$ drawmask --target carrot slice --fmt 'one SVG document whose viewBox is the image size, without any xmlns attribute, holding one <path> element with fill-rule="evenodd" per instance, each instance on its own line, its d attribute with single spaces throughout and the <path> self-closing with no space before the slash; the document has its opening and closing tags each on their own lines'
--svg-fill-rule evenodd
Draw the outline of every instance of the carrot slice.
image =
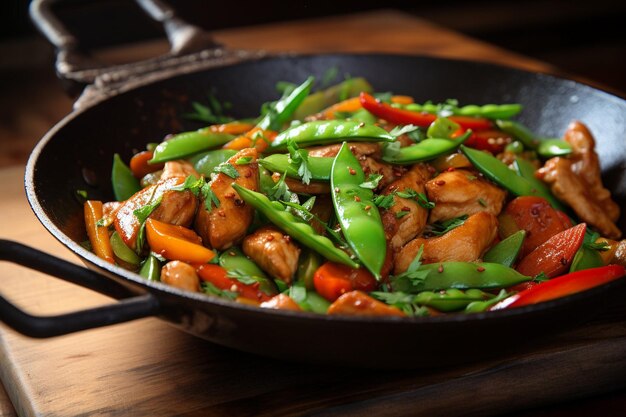
<svg viewBox="0 0 626 417">
<path fill-rule="evenodd" d="M 177 260 L 189 263 L 194 263 L 201 264 L 209 262 L 215 255 L 213 251 L 201 245 L 201 238 L 193 231 L 184 227 L 165 223 L 149 218 L 146 222 L 146 235 L 151 250 L 170 260 Z"/>
<path fill-rule="evenodd" d="M 98 226 L 97 223 L 103 216 L 103 205 L 102 201 L 90 200 L 85 202 L 84 207 L 84 213 L 86 230 L 94 253 L 99 257 L 110 263 L 114 264 L 115 262 L 107 228 L 104 226 Z"/>
</svg>

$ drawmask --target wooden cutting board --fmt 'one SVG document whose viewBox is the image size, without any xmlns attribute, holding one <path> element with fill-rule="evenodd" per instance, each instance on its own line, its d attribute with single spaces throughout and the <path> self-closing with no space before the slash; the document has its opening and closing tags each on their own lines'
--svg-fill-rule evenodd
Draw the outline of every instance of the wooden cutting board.
<svg viewBox="0 0 626 417">
<path fill-rule="evenodd" d="M 505 357 L 459 367 L 388 372 L 335 368 L 280 362 L 233 351 L 213 345 L 183 333 L 156 319 L 148 319 L 46 340 L 28 339 L 0 324 L 0 378 L 17 412 L 22 416 L 124 416 L 289 415 L 302 414 L 325 415 L 461 415 L 492 415 L 564 401 L 626 387 L 626 312 L 616 309 L 586 325 L 531 346 L 526 346 Z M 390 12 L 374 12 L 358 15 L 222 31 L 216 34 L 217 40 L 234 47 L 306 52 L 347 51 L 381 51 L 403 53 L 423 53 L 441 56 L 487 60 L 542 71 L 554 70 L 546 65 L 462 36 L 400 13 Z M 35 314 L 56 314 L 108 303 L 108 298 L 8 263 L 0 263 L 0 290 L 3 295 Z M 0 204 L 0 237 L 19 241 L 74 262 L 79 262 L 38 223 L 27 204 L 22 187 L 23 167 L 0 170 L 0 184 L 4 185 Z M 460 355 L 464 344 L 472 341 L 459 340 Z M 119 52 L 109 51 L 109 58 Z"/>
</svg>

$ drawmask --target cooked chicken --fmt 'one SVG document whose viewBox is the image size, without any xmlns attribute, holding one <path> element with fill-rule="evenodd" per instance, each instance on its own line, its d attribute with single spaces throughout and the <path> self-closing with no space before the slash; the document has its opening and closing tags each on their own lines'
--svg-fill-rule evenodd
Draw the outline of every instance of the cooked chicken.
<svg viewBox="0 0 626 417">
<path fill-rule="evenodd" d="M 178 261 L 170 261 L 161 269 L 161 281 L 165 283 L 185 290 L 198 292 L 200 289 L 200 280 L 194 268 L 190 265 L 184 262 Z"/>
<path fill-rule="evenodd" d="M 327 223 L 331 217 L 334 212 L 334 208 L 330 194 L 322 195 L 316 196 L 316 200 L 311 212 L 313 214 L 323 222 Z M 319 234 L 325 234 L 325 224 L 319 223 L 321 222 L 314 218 L 309 222 L 315 231 Z"/>
<path fill-rule="evenodd" d="M 490 246 L 497 234 L 497 217 L 488 212 L 482 211 L 472 215 L 461 225 L 441 236 L 430 238 L 416 238 L 403 247 L 395 259 L 395 274 L 405 272 L 410 264 L 415 258 L 421 246 L 423 245 L 422 263 L 432 263 L 450 261 L 461 261 L 470 262 L 478 260 Z"/>
<path fill-rule="evenodd" d="M 261 309 L 262 308 L 279 309 L 284 310 L 301 311 L 301 309 L 295 301 L 286 294 L 278 294 L 271 299 L 260 304 Z"/>
<path fill-rule="evenodd" d="M 402 311 L 394 307 L 389 306 L 375 299 L 360 291 L 351 291 L 342 295 L 335 301 L 330 306 L 327 313 L 331 315 L 369 316 L 397 316 L 401 317 L 406 315 Z"/>
<path fill-rule="evenodd" d="M 248 228 L 253 221 L 254 209 L 243 201 L 231 185 L 236 183 L 248 189 L 255 191 L 259 190 L 259 180 L 257 158 L 257 151 L 253 148 L 247 148 L 240 151 L 227 161 L 238 172 L 238 177 L 234 179 L 223 173 L 218 173 L 210 183 L 211 190 L 219 202 L 219 207 L 212 206 L 210 212 L 203 201 L 196 216 L 194 227 L 203 240 L 203 244 L 219 250 L 226 249 L 239 242 L 246 234 Z M 249 164 L 241 165 L 235 164 L 238 159 L 251 156 L 252 160 Z"/>
<path fill-rule="evenodd" d="M 289 178 L 285 178 L 285 183 L 290 191 L 301 194 L 324 195 L 330 193 L 330 186 L 328 182 L 311 181 L 309 184 L 305 184 L 298 179 Z M 281 180 L 282 175 L 277 172 L 272 175 L 272 180 L 276 183 Z"/>
<path fill-rule="evenodd" d="M 184 179 L 191 175 L 198 179 L 201 175 L 198 173 L 190 162 L 183 160 L 177 160 L 175 161 L 170 161 L 166 162 L 160 178 L 160 180 L 163 180 L 176 177 L 181 177 Z"/>
<path fill-rule="evenodd" d="M 380 145 L 378 143 L 358 142 L 348 143 L 351 151 L 357 158 L 361 156 L 367 156 L 380 157 L 381 153 Z M 308 148 L 309 152 L 309 156 L 318 157 L 335 157 L 338 153 L 342 145 L 340 142 L 339 144 L 327 145 Z"/>
<path fill-rule="evenodd" d="M 280 279 L 287 283 L 291 283 L 293 276 L 297 269 L 300 250 L 293 242 L 289 236 L 270 226 L 259 229 L 253 233 L 245 237 L 242 246 L 244 253 L 254 261 L 266 272 L 273 277 Z"/>
<path fill-rule="evenodd" d="M 584 181 L 582 177 L 573 172 L 573 161 L 564 158 L 556 157 L 546 161 L 544 166 L 537 173 L 543 181 L 549 184 L 554 195 L 567 204 L 573 209 L 581 220 L 597 228 L 602 235 L 612 239 L 616 239 L 620 237 L 621 233 L 606 210 L 604 205 L 595 199 L 595 197 L 591 192 L 590 186 Z"/>
<path fill-rule="evenodd" d="M 169 179 L 160 181 L 155 185 L 142 189 L 125 201 L 115 214 L 114 221 L 115 229 L 129 247 L 134 248 L 136 240 L 141 224 L 134 211 L 162 199 L 158 207 L 148 216 L 162 222 L 188 227 L 192 223 L 198 203 L 196 197 L 189 191 L 176 191 L 170 189 L 183 183 L 184 177 L 174 177 Z"/>
<path fill-rule="evenodd" d="M 387 239 L 390 243 L 393 251 L 397 250 L 420 233 L 421 233 L 426 223 L 428 215 L 428 210 L 420 205 L 415 198 L 403 198 L 397 195 L 398 192 L 408 193 L 412 191 L 416 193 L 424 193 L 424 186 L 431 175 L 426 165 L 422 164 L 416 164 L 399 179 L 387 186 L 382 194 L 388 195 L 394 192 L 394 203 L 392 207 L 386 211 L 393 215 L 383 214 L 382 219 Z"/>
<path fill-rule="evenodd" d="M 618 265 L 626 266 L 626 240 L 623 240 L 618 243 L 617 243 L 615 252 L 613 257 L 611 263 L 620 264 Z"/>
<path fill-rule="evenodd" d="M 377 189 L 381 189 L 392 183 L 396 179 L 402 176 L 406 169 L 405 167 L 392 165 L 378 161 L 373 158 L 365 156 L 362 156 L 357 158 L 365 174 L 366 178 L 370 175 L 376 174 L 383 175 L 383 176 L 378 185 Z"/>
<path fill-rule="evenodd" d="M 470 170 L 459 169 L 443 172 L 433 179 L 427 182 L 425 186 L 428 198 L 435 203 L 435 207 L 430 211 L 429 223 L 450 219 L 464 215 L 469 215 L 484 211 L 488 212 L 497 216 L 502 209 L 506 192 Z"/>
</svg>

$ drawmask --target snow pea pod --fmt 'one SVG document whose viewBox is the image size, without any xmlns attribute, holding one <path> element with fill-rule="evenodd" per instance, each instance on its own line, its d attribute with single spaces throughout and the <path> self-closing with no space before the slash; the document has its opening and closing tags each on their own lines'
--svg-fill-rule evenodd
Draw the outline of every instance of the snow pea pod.
<svg viewBox="0 0 626 417">
<path fill-rule="evenodd" d="M 380 272 L 386 256 L 386 243 L 384 230 L 378 209 L 373 200 L 373 191 L 359 186 L 365 181 L 365 175 L 358 161 L 349 148 L 348 143 L 344 142 L 332 165 L 331 178 L 332 199 L 336 215 L 347 242 L 361 262 L 379 281 L 381 279 Z"/>
<path fill-rule="evenodd" d="M 523 143 L 526 148 L 533 150 L 537 148 L 540 142 L 535 136 L 533 132 L 523 125 L 517 122 L 509 120 L 496 120 L 497 126 L 503 131 L 513 136 Z"/>
<path fill-rule="evenodd" d="M 121 260 L 129 264 L 136 266 L 140 264 L 141 260 L 134 250 L 133 250 L 126 245 L 118 233 L 115 230 L 111 235 L 110 240 L 111 246 L 116 257 Z"/>
<path fill-rule="evenodd" d="M 197 131 L 185 132 L 176 135 L 170 139 L 159 144 L 154 150 L 153 158 L 147 162 L 154 164 L 188 157 L 197 153 L 224 145 L 235 137 L 229 134 L 212 132 L 210 128 L 204 128 Z"/>
<path fill-rule="evenodd" d="M 472 132 L 468 130 L 461 136 L 453 140 L 449 139 L 435 138 L 427 138 L 416 144 L 401 148 L 395 148 L 388 147 L 384 152 L 383 160 L 390 163 L 403 165 L 412 164 L 422 161 L 427 161 L 452 152 L 455 150 L 471 136 Z"/>
<path fill-rule="evenodd" d="M 554 196 L 546 184 L 535 177 L 536 168 L 527 160 L 520 157 L 516 157 L 513 166 L 518 175 L 527 180 L 535 190 L 538 190 L 539 195 L 545 198 L 550 204 L 554 208 L 561 211 L 567 212 L 570 210 Z"/>
<path fill-rule="evenodd" d="M 521 274 L 513 269 L 500 264 L 484 262 L 480 263 L 462 262 L 445 262 L 423 265 L 417 270 L 426 272 L 424 279 L 411 279 L 405 275 L 400 275 L 391 279 L 391 286 L 394 291 L 400 291 L 410 293 L 418 293 L 424 291 L 432 291 L 445 290 L 453 288 L 460 289 L 480 288 L 478 289 L 504 288 L 528 281 L 533 278 Z"/>
<path fill-rule="evenodd" d="M 352 260 L 348 254 L 333 245 L 332 241 L 327 238 L 316 233 L 312 227 L 308 224 L 300 222 L 295 216 L 285 210 L 285 206 L 279 202 L 275 201 L 270 201 L 264 194 L 249 190 L 233 182 L 232 186 L 238 193 L 242 199 L 264 215 L 268 220 L 299 242 L 323 256 L 327 259 L 347 265 L 353 268 L 358 268 L 359 264 Z"/>
<path fill-rule="evenodd" d="M 149 255 L 147 259 L 144 262 L 140 269 L 139 274 L 150 281 L 159 281 L 160 279 L 161 266 L 159 261 L 154 255 Z"/>
<path fill-rule="evenodd" d="M 112 186 L 115 198 L 118 201 L 124 201 L 131 197 L 132 195 L 141 190 L 140 182 L 135 178 L 130 169 L 120 158 L 119 154 L 115 154 L 114 156 L 111 175 Z"/>
<path fill-rule="evenodd" d="M 449 290 L 435 292 L 431 291 L 427 291 L 421 292 L 414 296 L 413 302 L 419 305 L 428 306 L 443 312 L 448 312 L 463 309 L 471 303 L 477 301 L 483 301 L 488 300 L 494 297 L 493 295 L 482 291 L 478 289 L 470 289 L 463 291 L 456 289 L 447 289 Z"/>
<path fill-rule="evenodd" d="M 288 177 L 295 178 L 301 178 L 298 172 L 298 164 L 292 164 L 289 160 L 289 155 L 283 154 L 272 154 L 258 161 L 260 165 L 272 172 L 285 173 Z M 334 158 L 328 157 L 312 157 L 308 156 L 308 167 L 310 171 L 312 180 L 327 181 L 330 179 L 330 174 Z"/>
<path fill-rule="evenodd" d="M 441 104 L 426 103 L 422 105 L 414 103 L 404 106 L 405 109 L 420 112 L 438 113 L 442 111 L 447 111 L 454 115 L 465 116 L 489 118 L 490 119 L 507 119 L 516 115 L 522 110 L 522 106 L 519 104 L 488 104 L 480 106 L 476 105 L 468 105 L 461 107 L 452 106 L 448 104 L 441 105 Z"/>
<path fill-rule="evenodd" d="M 292 127 L 278 134 L 272 143 L 271 148 L 275 150 L 285 149 L 290 141 L 294 141 L 299 147 L 306 147 L 312 145 L 337 143 L 346 140 L 355 141 L 378 142 L 382 141 L 389 142 L 394 141 L 395 137 L 380 127 L 351 120 L 318 120 Z"/>
<path fill-rule="evenodd" d="M 219 257 L 219 265 L 228 271 L 245 278 L 253 280 L 259 283 L 259 290 L 269 295 L 276 295 L 278 292 L 276 285 L 264 272 L 261 268 L 238 249 L 233 247 L 222 253 Z"/>
<path fill-rule="evenodd" d="M 563 140 L 559 139 L 545 139 L 541 140 L 537 148 L 537 153 L 544 158 L 549 158 L 557 156 L 563 156 L 568 155 L 572 153 L 572 146 L 567 142 Z"/>
<path fill-rule="evenodd" d="M 349 98 L 358 96 L 361 91 L 372 92 L 373 88 L 364 78 L 358 77 L 356 78 L 351 78 L 340 83 L 327 88 L 327 89 L 311 94 L 304 99 L 293 115 L 294 119 L 300 120 L 309 115 L 317 113 L 335 103 Z"/>
<path fill-rule="evenodd" d="M 277 131 L 281 129 L 284 123 L 288 122 L 292 115 L 309 94 L 312 85 L 314 81 L 314 77 L 308 77 L 306 81 L 294 89 L 291 93 L 277 101 L 273 107 L 272 111 L 270 111 L 258 122 L 257 126 L 263 130 L 273 130 Z"/>
<path fill-rule="evenodd" d="M 474 301 L 467 305 L 464 312 L 467 313 L 475 313 L 482 312 L 487 310 L 494 305 L 508 297 L 514 293 L 509 293 L 503 289 L 498 295 L 488 300 L 482 301 Z"/>
<path fill-rule="evenodd" d="M 196 155 L 188 161 L 194 165 L 194 167 L 199 174 L 205 175 L 205 177 L 209 177 L 216 167 L 229 159 L 237 153 L 237 150 L 225 149 L 217 149 Z"/>
<path fill-rule="evenodd" d="M 309 291 L 314 289 L 313 278 L 315 271 L 321 266 L 322 262 L 320 256 L 314 251 L 307 250 L 300 256 L 299 261 L 298 268 L 296 272 L 296 280 L 304 285 Z"/>
<path fill-rule="evenodd" d="M 483 257 L 484 262 L 501 264 L 510 268 L 515 263 L 522 247 L 526 233 L 525 229 L 519 231 L 506 238 L 488 250 Z"/>
<path fill-rule="evenodd" d="M 488 153 L 461 145 L 460 148 L 463 154 L 469 159 L 473 166 L 477 169 L 489 179 L 517 196 L 538 196 L 550 201 L 555 198 L 544 188 L 538 188 L 532 183 L 524 177 L 518 175 L 506 165 L 495 157 Z"/>
<path fill-rule="evenodd" d="M 589 248 L 584 245 L 579 248 L 579 249 L 575 255 L 571 264 L 569 272 L 574 272 L 583 270 L 588 269 L 600 267 L 605 265 L 598 251 L 592 248 Z"/>
</svg>

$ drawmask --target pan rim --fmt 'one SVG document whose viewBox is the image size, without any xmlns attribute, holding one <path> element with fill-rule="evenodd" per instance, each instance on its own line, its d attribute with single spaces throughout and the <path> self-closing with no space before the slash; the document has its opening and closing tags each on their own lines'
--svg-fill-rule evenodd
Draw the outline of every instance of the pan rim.
<svg viewBox="0 0 626 417">
<path fill-rule="evenodd" d="M 139 275 L 104 261 L 78 244 L 56 226 L 46 213 L 38 197 L 34 181 L 37 163 L 45 147 L 66 125 L 103 102 L 128 95 L 132 95 L 137 91 L 166 81 L 211 70 L 200 69 L 190 72 L 152 81 L 148 83 L 132 87 L 115 95 L 73 111 L 58 122 L 43 136 L 32 151 L 25 168 L 24 183 L 28 202 L 38 220 L 59 242 L 81 259 L 114 276 L 123 278 L 139 288 L 152 293 L 162 293 L 219 307 L 258 314 L 261 313 L 291 319 L 304 320 L 303 324 L 311 320 L 350 323 L 362 323 L 398 325 L 427 325 L 445 323 L 503 320 L 507 318 L 540 313 L 549 310 L 556 310 L 568 304 L 601 294 L 626 283 L 626 276 L 612 282 L 581 292 L 546 302 L 508 310 L 490 311 L 472 314 L 454 314 L 425 317 L 402 317 L 332 316 L 303 312 L 269 309 L 246 305 L 229 300 L 186 291 L 158 282 L 146 280 Z M 622 103 L 626 97 L 565 76 L 558 76 L 546 72 L 526 70 L 491 62 L 464 59 L 448 58 L 419 54 L 375 53 L 278 54 L 232 64 L 226 67 L 234 67 L 262 61 L 268 61 L 280 59 L 314 59 L 318 57 L 360 57 L 367 58 L 404 57 L 454 64 L 462 63 L 509 71 L 527 76 L 537 76 L 560 82 L 569 82 L 588 89 L 595 94 L 602 94 L 605 98 Z M 114 278 L 102 276 L 107 279 Z"/>
</svg>

